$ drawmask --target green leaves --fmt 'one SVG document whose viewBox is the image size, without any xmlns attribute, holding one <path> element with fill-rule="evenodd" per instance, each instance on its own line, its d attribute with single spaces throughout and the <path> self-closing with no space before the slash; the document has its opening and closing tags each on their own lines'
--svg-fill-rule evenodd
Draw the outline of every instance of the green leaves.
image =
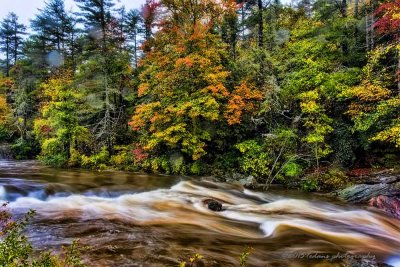
<svg viewBox="0 0 400 267">
<path fill-rule="evenodd" d="M 89 132 L 87 128 L 80 125 L 80 119 L 79 114 L 82 101 L 82 93 L 74 86 L 69 72 L 61 72 L 42 84 L 42 91 L 47 100 L 46 104 L 42 106 L 41 113 L 41 117 L 37 118 L 34 123 L 34 132 L 41 145 L 41 153 L 39 158 L 44 162 L 49 165 L 60 167 L 68 164 L 69 159 L 72 151 L 77 152 L 81 146 L 89 142 Z M 74 160 L 75 164 L 78 161 Z"/>
<path fill-rule="evenodd" d="M 3 204 L 0 208 L 0 266 L 9 267 L 57 267 L 61 266 L 68 267 L 83 267 L 87 266 L 81 260 L 82 252 L 87 248 L 80 245 L 76 240 L 68 247 L 64 248 L 64 254 L 62 258 L 47 251 L 42 252 L 37 256 L 27 236 L 23 234 L 29 222 L 36 213 L 31 209 L 22 219 L 14 220 L 8 210 L 6 204 Z"/>
</svg>

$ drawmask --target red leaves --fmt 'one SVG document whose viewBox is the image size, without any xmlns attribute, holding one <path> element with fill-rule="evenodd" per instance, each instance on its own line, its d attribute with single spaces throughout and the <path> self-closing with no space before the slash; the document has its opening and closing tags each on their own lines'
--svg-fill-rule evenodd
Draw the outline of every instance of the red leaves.
<svg viewBox="0 0 400 267">
<path fill-rule="evenodd" d="M 353 177 L 360 177 L 370 175 L 372 173 L 372 169 L 368 168 L 357 168 L 359 169 L 354 169 L 348 172 L 347 175 Z"/>
<path fill-rule="evenodd" d="M 383 5 L 379 6 L 375 13 L 378 17 L 377 21 L 373 25 L 379 34 L 385 35 L 386 34 L 391 35 L 395 38 L 399 38 L 400 30 L 400 0 L 394 0 L 394 1 L 382 4 Z"/>
<path fill-rule="evenodd" d="M 148 158 L 149 156 L 144 150 L 142 147 L 138 146 L 131 151 L 131 152 L 133 156 L 135 162 L 142 162 Z"/>
<path fill-rule="evenodd" d="M 161 5 L 159 1 L 153 0 L 147 0 L 145 4 L 143 5 L 142 10 L 142 15 L 146 25 L 146 27 L 151 27 L 154 25 L 152 25 L 156 19 L 157 9 Z"/>
<path fill-rule="evenodd" d="M 47 136 L 48 135 L 53 131 L 51 127 L 47 125 L 43 125 L 40 129 L 41 133 Z"/>
</svg>

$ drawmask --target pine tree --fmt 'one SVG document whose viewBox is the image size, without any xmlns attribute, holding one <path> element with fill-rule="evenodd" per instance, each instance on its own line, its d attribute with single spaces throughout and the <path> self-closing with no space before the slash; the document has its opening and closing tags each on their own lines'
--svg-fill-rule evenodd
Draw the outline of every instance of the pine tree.
<svg viewBox="0 0 400 267">
<path fill-rule="evenodd" d="M 144 33 L 143 19 L 139 11 L 135 9 L 131 9 L 126 15 L 123 20 L 124 32 L 126 34 L 128 43 L 128 47 L 131 52 L 133 56 L 133 62 L 136 68 L 138 67 L 139 57 L 140 57 L 139 50 L 141 41 L 141 37 L 140 35 Z"/>
<path fill-rule="evenodd" d="M 6 54 L 6 74 L 8 78 L 9 72 L 11 67 L 16 64 L 21 54 L 23 39 L 24 34 L 25 36 L 26 27 L 18 22 L 18 16 L 14 13 L 9 13 L 6 17 L 1 23 L 0 28 L 0 47 L 1 51 Z"/>
<path fill-rule="evenodd" d="M 58 67 L 68 60 L 70 65 L 75 66 L 76 41 L 77 37 L 76 21 L 65 9 L 64 0 L 50 0 L 45 6 L 36 16 L 31 22 L 31 26 L 35 33 L 36 39 L 41 40 L 42 44 L 43 53 L 47 54 L 52 52 L 54 54 L 46 55 L 51 57 L 52 56 L 57 58 L 49 58 L 49 65 L 52 67 Z"/>
<path fill-rule="evenodd" d="M 122 91 L 130 71 L 129 58 L 126 52 L 121 50 L 121 34 L 118 21 L 113 14 L 114 1 L 110 0 L 76 0 L 81 11 L 80 13 L 81 19 L 85 26 L 87 34 L 87 48 L 85 55 L 87 62 L 79 67 L 81 71 L 78 77 L 82 84 L 87 87 L 87 92 L 91 99 L 93 110 L 92 116 L 88 119 L 88 123 L 93 125 L 91 130 L 95 133 L 100 145 L 105 145 L 110 152 L 115 141 L 117 128 L 121 122 L 120 119 L 124 117 L 124 111 L 122 95 Z"/>
</svg>

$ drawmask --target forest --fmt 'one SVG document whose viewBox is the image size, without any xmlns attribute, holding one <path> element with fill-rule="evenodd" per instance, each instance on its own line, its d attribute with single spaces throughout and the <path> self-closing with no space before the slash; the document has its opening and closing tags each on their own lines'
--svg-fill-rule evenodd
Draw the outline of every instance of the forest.
<svg viewBox="0 0 400 267">
<path fill-rule="evenodd" d="M 23 25 L 14 12 L 1 19 L 0 28 L 0 143 L 8 145 L 14 159 L 38 159 L 46 165 L 65 168 L 110 169 L 197 176 L 208 175 L 222 176 L 250 175 L 265 186 L 275 183 L 299 187 L 309 191 L 339 187 L 346 183 L 345 172 L 365 169 L 398 168 L 400 141 L 400 0 L 299 0 L 288 3 L 277 0 L 149 0 L 138 10 L 116 9 L 114 0 L 75 0 L 79 9 L 73 12 L 66 9 L 63 0 L 47 0 L 45 7 L 37 12 L 28 25 Z"/>
</svg>

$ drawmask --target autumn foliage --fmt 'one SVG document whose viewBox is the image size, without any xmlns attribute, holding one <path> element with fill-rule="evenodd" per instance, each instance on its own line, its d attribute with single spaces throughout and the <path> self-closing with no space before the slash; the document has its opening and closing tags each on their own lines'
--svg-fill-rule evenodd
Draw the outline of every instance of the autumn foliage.
<svg viewBox="0 0 400 267">
<path fill-rule="evenodd" d="M 223 63 L 226 59 L 226 47 L 214 32 L 214 24 L 219 20 L 223 13 L 229 11 L 229 5 L 222 5 L 217 1 L 210 0 L 196 1 L 187 1 L 177 10 L 175 1 L 166 0 L 161 2 L 161 7 L 167 10 L 167 15 L 159 23 L 162 27 L 151 42 L 151 50 L 147 52 L 142 62 L 143 70 L 140 76 L 141 83 L 138 88 L 138 96 L 143 99 L 143 103 L 137 106 L 130 124 L 133 130 L 142 132 L 142 141 L 144 149 L 155 152 L 160 146 L 166 146 L 174 150 L 180 151 L 196 160 L 207 154 L 207 144 L 215 137 L 216 128 L 224 124 L 232 125 L 239 124 L 245 115 L 255 111 L 257 105 L 263 97 L 262 93 L 253 86 L 245 81 L 232 87 L 227 85 L 230 73 Z"/>
<path fill-rule="evenodd" d="M 375 13 L 378 17 L 377 21 L 375 22 L 374 26 L 377 30 L 379 34 L 387 34 L 392 35 L 399 39 L 400 35 L 400 0 L 394 0 L 383 4 L 379 6 Z"/>
</svg>

